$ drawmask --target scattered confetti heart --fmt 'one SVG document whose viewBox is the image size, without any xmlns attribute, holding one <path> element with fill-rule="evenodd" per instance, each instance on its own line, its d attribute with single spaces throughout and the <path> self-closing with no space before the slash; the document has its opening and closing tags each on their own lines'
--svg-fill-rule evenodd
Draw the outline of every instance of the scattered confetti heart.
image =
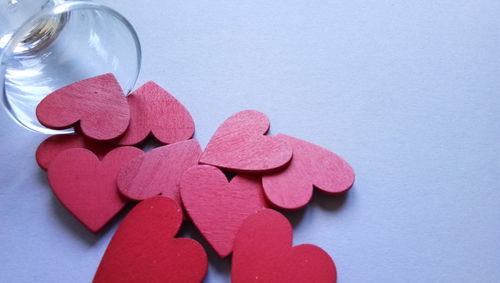
<svg viewBox="0 0 500 283">
<path fill-rule="evenodd" d="M 116 182 L 116 177 L 121 167 L 133 158 L 142 153 L 142 151 L 134 147 L 120 147 L 109 152 L 101 162 L 91 151 L 81 148 L 77 148 L 69 149 L 59 154 L 50 164 L 48 171 L 48 175 L 49 183 L 56 196 L 67 209 L 91 231 L 96 232 L 99 230 L 120 211 L 127 202 L 125 198 L 121 196 L 117 189 Z"/>
<path fill-rule="evenodd" d="M 117 182 L 120 192 L 127 197 L 133 200 L 142 200 L 159 195 L 167 196 L 173 199 L 181 206 L 178 184 L 183 173 L 190 167 L 197 165 L 201 153 L 201 149 L 197 140 L 193 139 L 156 148 L 134 159 L 122 169 L 117 178 Z"/>
<path fill-rule="evenodd" d="M 231 279 L 233 283 L 244 282 L 312 282 L 317 283 L 336 282 L 337 277 L 335 264 L 329 255 L 322 249 L 314 245 L 306 244 L 291 247 L 293 238 L 291 225 L 283 215 L 273 210 L 265 209 L 247 218 L 238 232 L 234 244 Z"/>
<path fill-rule="evenodd" d="M 202 246 L 196 240 L 181 238 L 174 238 L 182 223 L 182 211 L 175 201 L 165 197 L 155 197 L 141 202 L 126 216 L 113 237 L 103 257 L 93 280 L 94 283 L 162 282 L 201 282 L 207 270 L 207 258 Z"/>
<path fill-rule="evenodd" d="M 41 124 L 49 128 L 58 129 L 69 128 L 79 121 L 83 133 L 89 137 L 98 140 L 109 140 L 117 137 L 124 133 L 128 126 L 130 117 L 129 109 L 126 98 L 121 89 L 115 77 L 111 74 L 106 74 L 77 82 L 57 90 L 46 97 L 38 104 L 36 111 L 37 117 Z"/>
<path fill-rule="evenodd" d="M 130 124 L 127 130 L 119 142 L 121 145 L 131 145 L 136 144 L 144 140 L 150 133 L 158 140 L 165 144 L 169 144 L 184 140 L 190 139 L 193 135 L 195 129 L 193 120 L 186 108 L 169 93 L 153 82 L 148 82 L 135 91 L 127 97 L 130 109 Z"/>
<path fill-rule="evenodd" d="M 229 183 L 224 173 L 215 167 L 205 165 L 193 167 L 184 173 L 180 183 L 180 189 L 182 201 L 186 210 L 194 223 L 218 254 L 222 257 L 228 256 L 232 251 L 234 238 L 243 221 L 250 215 L 266 207 L 267 205 L 264 196 L 260 176 L 236 175 Z"/>
<path fill-rule="evenodd" d="M 270 123 L 266 115 L 260 112 L 252 110 L 246 110 L 238 113 L 230 117 L 219 127 L 207 146 L 200 159 L 200 163 L 211 165 L 237 172 L 248 173 L 262 173 L 275 171 L 283 167 L 289 162 L 292 157 L 292 147 L 284 140 L 275 136 L 264 136 L 269 129 Z"/>
<path fill-rule="evenodd" d="M 36 152 L 36 159 L 38 164 L 42 169 L 47 170 L 51 161 L 60 153 L 71 148 L 85 148 L 90 150 L 97 155 L 100 160 L 111 150 L 116 147 L 114 144 L 95 140 L 84 137 L 82 134 L 63 134 L 61 135 L 55 135 L 48 138 L 40 144 Z"/>
<path fill-rule="evenodd" d="M 314 186 L 324 192 L 336 194 L 344 192 L 352 187 L 354 180 L 354 174 L 353 170 L 346 161 L 334 153 L 311 143 L 279 133 L 277 136 L 288 142 L 293 148 L 293 158 L 289 166 L 284 170 L 268 175 L 263 176 L 263 182 L 264 190 L 268 199 L 275 205 L 281 208 L 288 209 L 295 209 L 305 206 L 311 199 Z"/>
</svg>

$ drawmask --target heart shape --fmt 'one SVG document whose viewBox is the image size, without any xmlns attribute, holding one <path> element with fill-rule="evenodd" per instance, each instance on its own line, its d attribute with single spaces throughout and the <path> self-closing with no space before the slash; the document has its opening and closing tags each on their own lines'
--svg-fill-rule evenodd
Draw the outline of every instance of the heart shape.
<svg viewBox="0 0 500 283">
<path fill-rule="evenodd" d="M 252 110 L 246 110 L 238 113 L 230 117 L 219 127 L 214 135 L 209 142 L 200 159 L 200 163 L 211 165 L 237 172 L 246 173 L 266 173 L 278 170 L 287 165 L 292 157 L 292 149 L 290 145 L 280 138 L 275 136 L 264 136 L 269 129 L 270 123 L 266 115 L 260 112 Z"/>
<path fill-rule="evenodd" d="M 81 222 L 91 231 L 96 232 L 112 219 L 123 207 L 127 203 L 127 199 L 118 192 L 116 184 L 116 177 L 120 169 L 129 161 L 143 152 L 139 149 L 134 147 L 119 147 L 110 152 L 100 161 L 91 151 L 81 148 L 75 148 L 69 149 L 59 154 L 50 164 L 48 171 L 48 177 L 49 183 L 54 193 L 61 203 Z"/>
<path fill-rule="evenodd" d="M 127 215 L 116 232 L 107 248 L 95 275 L 93 282 L 98 283 L 167 282 L 201 282 L 207 270 L 207 257 L 201 245 L 194 240 L 183 238 L 174 238 L 182 223 L 182 212 L 180 207 L 171 199 L 164 197 L 155 197 L 141 202 L 132 210 Z"/>
<path fill-rule="evenodd" d="M 220 257 L 226 257 L 232 252 L 233 244 L 236 233 L 245 219 L 250 215 L 266 207 L 267 206 L 263 192 L 260 176 L 242 175 L 236 175 L 229 183 L 224 173 L 215 167 L 205 165 L 193 167 L 189 169 L 184 173 L 180 182 L 180 191 L 183 204 L 187 212 L 196 226 L 214 249 Z"/>
<path fill-rule="evenodd" d="M 95 140 L 87 138 L 81 134 L 62 134 L 51 136 L 43 141 L 38 147 L 36 153 L 36 160 L 38 164 L 43 170 L 47 170 L 52 160 L 57 157 L 58 154 L 70 148 L 84 148 L 88 149 L 98 156 L 100 160 L 111 150 L 116 147 L 114 144 Z"/>
<path fill-rule="evenodd" d="M 337 274 L 334 262 L 326 252 L 317 246 L 306 244 L 291 247 L 293 237 L 291 225 L 283 215 L 271 209 L 264 209 L 248 217 L 244 222 L 237 234 L 234 244 L 231 279 L 232 283 L 247 282 L 312 282 L 317 283 L 330 282 L 336 282 Z"/>
<path fill-rule="evenodd" d="M 120 138 L 119 144 L 126 145 L 131 145 L 136 144 L 144 140 L 151 133 L 156 139 L 165 144 L 169 144 L 189 139 L 193 136 L 195 127 L 193 120 L 187 109 L 169 93 L 155 83 L 150 81 L 139 88 L 126 98 L 130 108 L 130 123 L 128 128 L 124 135 Z"/>
<path fill-rule="evenodd" d="M 117 179 L 117 184 L 121 193 L 128 198 L 134 200 L 143 200 L 160 194 L 172 198 L 181 206 L 178 184 L 183 173 L 190 167 L 197 165 L 201 153 L 201 149 L 197 140 L 193 139 L 156 148 L 139 156 L 128 163 L 119 173 Z"/>
<path fill-rule="evenodd" d="M 289 166 L 285 169 L 279 172 L 264 176 L 262 180 L 265 193 L 269 201 L 280 208 L 289 209 L 295 209 L 305 206 L 311 199 L 314 187 L 324 192 L 335 194 L 342 193 L 351 188 L 354 182 L 354 172 L 350 165 L 340 157 L 334 153 L 321 147 L 305 141 L 285 135 L 279 134 L 277 136 L 288 142 L 293 147 L 293 158 Z"/>
<path fill-rule="evenodd" d="M 124 133 L 128 126 L 130 117 L 129 109 L 126 98 L 120 86 L 115 77 L 111 74 L 105 74 L 99 76 L 83 80 L 69 85 L 55 91 L 44 98 L 38 105 L 36 111 L 37 117 L 41 124 L 49 128 L 58 129 L 62 129 L 70 127 L 79 121 L 82 132 L 89 137 L 98 140 L 109 140 L 117 137 Z"/>
</svg>

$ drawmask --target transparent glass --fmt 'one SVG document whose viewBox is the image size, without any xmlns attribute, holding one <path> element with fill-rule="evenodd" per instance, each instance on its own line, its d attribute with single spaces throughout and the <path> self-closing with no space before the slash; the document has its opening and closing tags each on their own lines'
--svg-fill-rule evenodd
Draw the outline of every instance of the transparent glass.
<svg viewBox="0 0 500 283">
<path fill-rule="evenodd" d="M 2 101 L 4 107 L 13 119 L 26 128 L 35 131 L 49 134 L 62 132 L 45 128 L 37 121 L 35 112 L 37 104 L 46 96 L 57 89 L 77 81 L 106 73 L 113 73 L 118 80 L 125 94 L 129 94 L 136 82 L 141 64 L 141 50 L 139 40 L 135 31 L 129 22 L 120 14 L 108 7 L 88 1 L 28 0 L 0 0 L 0 77 L 2 88 Z"/>
</svg>

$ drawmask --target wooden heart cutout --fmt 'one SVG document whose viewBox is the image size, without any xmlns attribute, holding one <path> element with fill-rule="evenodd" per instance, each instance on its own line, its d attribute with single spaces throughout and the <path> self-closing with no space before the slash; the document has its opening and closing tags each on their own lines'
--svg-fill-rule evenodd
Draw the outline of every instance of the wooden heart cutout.
<svg viewBox="0 0 500 283">
<path fill-rule="evenodd" d="M 91 231 L 96 232 L 99 230 L 121 210 L 128 200 L 118 192 L 116 184 L 116 177 L 121 167 L 135 157 L 143 153 L 140 149 L 133 147 L 120 147 L 109 152 L 100 162 L 97 156 L 87 149 L 79 148 L 75 148 L 69 149 L 59 154 L 50 164 L 48 171 L 48 177 L 49 183 L 54 193 L 61 203 L 81 222 Z"/>
<path fill-rule="evenodd" d="M 36 160 L 38 164 L 43 170 L 47 170 L 52 160 L 60 153 L 71 148 L 84 148 L 88 149 L 98 156 L 97 157 L 101 159 L 110 151 L 117 146 L 108 142 L 97 141 L 92 139 L 87 138 L 81 134 L 62 134 L 51 136 L 43 141 L 38 147 L 36 153 Z"/>
<path fill-rule="evenodd" d="M 205 165 L 193 167 L 189 169 L 184 173 L 180 182 L 180 189 L 181 197 L 184 207 L 194 223 L 220 257 L 227 257 L 232 251 L 234 238 L 243 221 L 250 215 L 266 207 L 267 206 L 263 192 L 260 176 L 242 175 L 236 175 L 229 183 L 223 172 L 215 167 Z"/>
<path fill-rule="evenodd" d="M 159 195 L 167 196 L 173 199 L 181 206 L 178 184 L 183 173 L 190 167 L 197 165 L 201 152 L 200 145 L 196 139 L 192 139 L 156 148 L 139 156 L 127 164 L 119 173 L 117 179 L 117 184 L 121 193 L 128 198 L 134 200 L 142 200 Z"/>
<path fill-rule="evenodd" d="M 246 219 L 237 234 L 234 243 L 231 278 L 232 283 L 246 282 L 276 282 L 280 283 L 299 282 L 329 283 L 336 282 L 337 276 L 335 264 L 329 255 L 319 247 L 308 244 L 304 244 L 292 247 L 293 234 L 291 225 L 283 215 L 273 210 L 265 209 L 250 216 Z"/>
<path fill-rule="evenodd" d="M 82 132 L 88 137 L 98 140 L 109 140 L 117 137 L 124 133 L 128 126 L 130 117 L 129 109 L 126 98 L 120 86 L 115 77 L 111 74 L 105 74 L 99 76 L 83 80 L 69 85 L 55 91 L 43 99 L 38 105 L 36 111 L 37 117 L 41 124 L 49 128 L 56 129 L 62 129 L 71 127 L 79 121 Z"/>
<path fill-rule="evenodd" d="M 347 162 L 333 152 L 308 142 L 282 134 L 276 135 L 285 140 L 292 146 L 294 154 L 289 166 L 285 170 L 268 175 L 263 176 L 262 180 L 265 193 L 269 201 L 280 208 L 289 209 L 296 209 L 305 206 L 311 199 L 314 187 L 324 192 L 334 194 L 342 193 L 351 188 L 354 182 L 354 172 Z"/>
<path fill-rule="evenodd" d="M 211 165 L 232 171 L 246 173 L 263 173 L 275 171 L 287 165 L 292 157 L 292 149 L 290 145 L 280 138 L 275 136 L 264 136 L 269 129 L 270 124 L 266 115 L 260 112 L 252 110 L 246 110 L 238 113 L 230 117 L 219 127 L 207 146 L 200 159 L 200 163 Z"/>
<path fill-rule="evenodd" d="M 133 145 L 145 140 L 150 133 L 158 140 L 163 143 L 169 144 L 192 138 L 195 128 L 193 120 L 187 109 L 176 99 L 169 93 L 155 83 L 150 81 L 139 88 L 126 98 L 130 108 L 130 123 L 128 128 L 124 135 L 120 138 L 119 144 L 126 145 Z"/>
<path fill-rule="evenodd" d="M 182 212 L 180 207 L 171 199 L 159 196 L 141 202 L 132 210 L 128 214 L 120 225 L 107 248 L 95 275 L 93 283 L 134 283 L 146 282 L 150 283 L 161 282 L 201 282 L 207 271 L 207 257 L 201 245 L 194 240 L 185 238 L 174 238 L 182 223 Z"/>
</svg>

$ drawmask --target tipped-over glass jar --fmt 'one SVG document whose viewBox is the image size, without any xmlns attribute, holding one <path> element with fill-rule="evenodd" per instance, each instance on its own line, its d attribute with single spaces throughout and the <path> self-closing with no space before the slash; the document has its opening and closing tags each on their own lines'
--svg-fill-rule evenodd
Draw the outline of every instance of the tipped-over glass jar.
<svg viewBox="0 0 500 283">
<path fill-rule="evenodd" d="M 129 94 L 137 80 L 141 63 L 141 48 L 136 32 L 128 21 L 120 14 L 108 7 L 88 1 L 36 0 L 0 0 L 0 81 L 2 88 L 2 104 L 12 118 L 27 129 L 48 134 L 58 132 L 44 127 L 37 121 L 35 112 L 37 104 L 46 96 L 55 90 L 77 81 L 107 73 L 113 73 L 120 83 L 125 94 Z"/>
</svg>

